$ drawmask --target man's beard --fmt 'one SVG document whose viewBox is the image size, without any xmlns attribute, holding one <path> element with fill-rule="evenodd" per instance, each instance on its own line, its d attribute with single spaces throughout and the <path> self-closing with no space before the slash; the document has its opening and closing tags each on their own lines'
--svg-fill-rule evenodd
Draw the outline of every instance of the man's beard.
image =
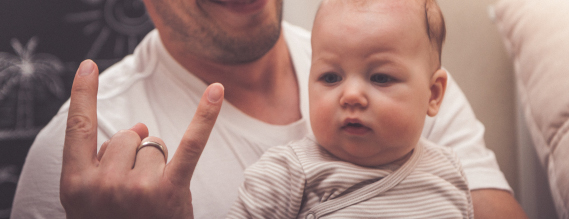
<svg viewBox="0 0 569 219">
<path fill-rule="evenodd" d="M 169 27 L 174 33 L 173 37 L 175 41 L 183 42 L 186 52 L 198 57 L 219 63 L 231 65 L 235 65 L 253 62 L 264 56 L 269 51 L 273 48 L 280 36 L 282 16 L 282 0 L 276 0 L 277 17 L 274 21 L 263 24 L 254 30 L 257 33 L 249 33 L 244 36 L 233 36 L 218 25 L 213 20 L 205 11 L 190 15 L 196 23 L 192 25 L 184 22 L 182 17 L 178 17 L 169 9 L 172 5 L 167 5 L 159 0 L 156 1 L 157 10 L 161 15 Z"/>
<path fill-rule="evenodd" d="M 279 23 L 264 26 L 261 30 L 260 34 L 248 37 L 236 38 L 232 38 L 225 35 L 217 35 L 212 38 L 213 43 L 217 46 L 219 50 L 224 52 L 218 53 L 214 59 L 221 63 L 228 64 L 240 64 L 252 62 L 264 56 L 276 43 L 279 38 L 281 29 L 280 20 Z"/>
</svg>

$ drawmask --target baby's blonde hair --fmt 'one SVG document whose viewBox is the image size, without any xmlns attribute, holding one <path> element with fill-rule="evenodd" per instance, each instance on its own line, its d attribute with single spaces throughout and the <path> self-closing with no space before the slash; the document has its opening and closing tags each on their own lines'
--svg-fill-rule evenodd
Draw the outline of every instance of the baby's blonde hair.
<svg viewBox="0 0 569 219">
<path fill-rule="evenodd" d="M 437 69 L 441 68 L 442 47 L 446 36 L 446 30 L 444 18 L 441 10 L 436 0 L 416 0 L 424 5 L 424 10 L 426 31 L 428 38 L 438 55 L 437 60 Z M 372 3 L 376 0 L 344 0 L 340 2 L 352 4 L 357 10 L 365 11 L 369 10 L 368 4 Z M 317 13 L 317 16 L 320 10 L 320 6 Z"/>
<path fill-rule="evenodd" d="M 425 7 L 424 5 L 425 10 L 426 24 L 427 34 L 431 43 L 435 47 L 438 54 L 438 68 L 442 67 L 441 66 L 442 47 L 446 36 L 446 30 L 444 18 L 442 12 L 440 8 L 435 0 L 425 0 Z"/>
</svg>

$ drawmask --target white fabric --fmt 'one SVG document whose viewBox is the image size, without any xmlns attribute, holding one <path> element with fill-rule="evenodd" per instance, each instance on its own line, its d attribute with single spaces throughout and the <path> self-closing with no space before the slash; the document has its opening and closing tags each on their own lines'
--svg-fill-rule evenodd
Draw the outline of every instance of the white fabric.
<svg viewBox="0 0 569 219">
<path fill-rule="evenodd" d="M 316 143 L 313 137 L 308 137 L 302 140 L 286 145 L 271 148 L 254 164 L 245 171 L 245 181 L 239 190 L 239 195 L 227 218 L 473 218 L 473 207 L 467 182 L 458 158 L 449 148 L 436 145 L 421 138 L 410 158 L 401 166 L 392 164 L 374 167 L 364 167 L 343 161 L 330 154 Z"/>
<path fill-rule="evenodd" d="M 141 42 L 133 54 L 105 71 L 100 78 L 98 105 L 99 145 L 120 130 L 129 128 L 140 121 L 149 127 L 150 135 L 162 137 L 170 152 L 170 159 L 177 147 L 182 135 L 190 121 L 206 85 L 178 64 L 167 52 L 161 42 L 157 31 L 153 31 Z M 310 42 L 310 33 L 285 22 L 283 26 L 284 36 L 290 51 L 299 83 L 302 120 L 283 126 L 266 124 L 243 113 L 226 101 L 193 176 L 191 186 L 195 214 L 196 218 L 222 218 L 229 210 L 231 205 L 236 198 L 239 185 L 243 182 L 243 170 L 254 162 L 270 147 L 285 144 L 291 141 L 300 139 L 310 132 L 308 121 L 308 77 L 311 57 Z M 448 88 L 438 118 L 427 118 L 423 136 L 439 145 L 452 146 L 460 158 L 472 189 L 487 188 L 510 189 L 503 175 L 499 170 L 493 153 L 485 148 L 483 138 L 484 128 L 476 119 L 463 94 L 451 78 L 448 83 Z M 40 132 L 30 150 L 21 174 L 13 205 L 12 218 L 64 218 L 64 212 L 59 200 L 59 179 L 61 171 L 61 161 L 67 113 L 70 104 L 66 103 L 48 125 Z"/>
<path fill-rule="evenodd" d="M 567 159 L 569 155 L 569 63 L 566 59 L 569 55 L 569 1 L 563 0 L 502 0 L 495 3 L 495 22 L 501 34 L 506 47 L 512 58 L 516 76 L 517 90 L 526 124 L 530 133 L 540 161 L 547 173 L 552 196 L 559 218 L 569 218 L 569 163 Z"/>
</svg>

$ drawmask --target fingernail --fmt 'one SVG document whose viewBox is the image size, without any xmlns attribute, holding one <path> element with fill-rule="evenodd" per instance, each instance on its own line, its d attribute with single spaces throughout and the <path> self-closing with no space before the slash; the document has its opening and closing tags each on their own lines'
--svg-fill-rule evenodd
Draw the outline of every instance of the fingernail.
<svg viewBox="0 0 569 219">
<path fill-rule="evenodd" d="M 84 60 L 80 65 L 79 70 L 79 74 L 84 76 L 88 75 L 93 72 L 94 68 L 94 64 L 93 61 L 89 60 Z"/>
<path fill-rule="evenodd" d="M 217 103 L 221 99 L 223 95 L 224 89 L 222 85 L 218 83 L 218 85 L 216 85 L 214 84 L 209 90 L 208 96 L 208 100 L 212 103 Z"/>
</svg>

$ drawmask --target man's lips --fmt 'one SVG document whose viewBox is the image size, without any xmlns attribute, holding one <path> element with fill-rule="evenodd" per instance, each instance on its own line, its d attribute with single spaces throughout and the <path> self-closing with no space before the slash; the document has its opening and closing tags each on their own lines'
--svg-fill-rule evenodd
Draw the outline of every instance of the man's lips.
<svg viewBox="0 0 569 219">
<path fill-rule="evenodd" d="M 249 4 L 255 1 L 256 0 L 210 0 L 213 2 L 223 4 L 230 3 L 245 4 Z"/>
<path fill-rule="evenodd" d="M 257 11 L 263 8 L 267 2 L 267 0 L 211 0 L 211 3 L 212 2 L 227 8 L 235 12 L 242 13 L 248 13 Z"/>
</svg>

